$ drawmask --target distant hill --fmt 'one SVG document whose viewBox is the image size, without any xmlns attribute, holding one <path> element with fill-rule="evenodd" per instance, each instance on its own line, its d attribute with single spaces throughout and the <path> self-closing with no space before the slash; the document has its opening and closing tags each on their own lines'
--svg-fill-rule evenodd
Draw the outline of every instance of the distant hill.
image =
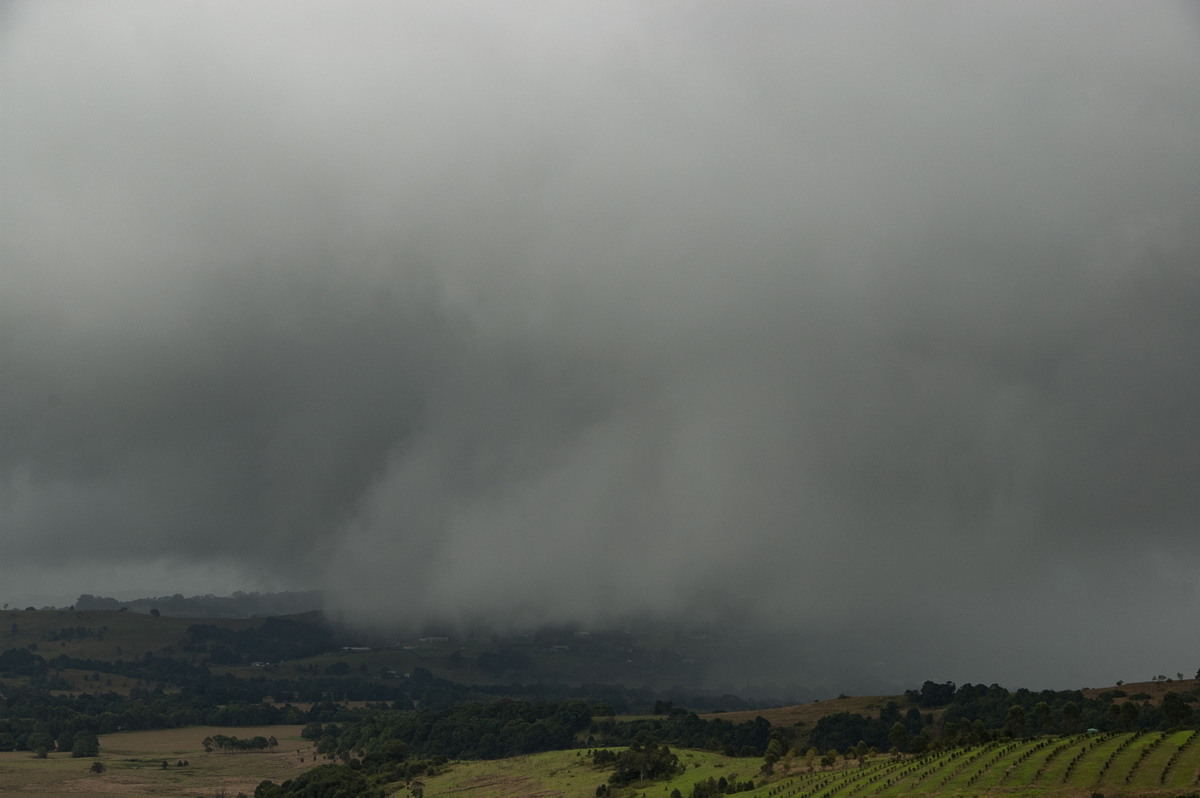
<svg viewBox="0 0 1200 798">
<path fill-rule="evenodd" d="M 47 610 L 27 611 L 11 610 L 0 612 L 0 650 L 12 648 L 26 649 L 47 657 L 60 654 L 71 657 L 112 661 L 141 659 L 148 654 L 155 656 L 180 654 L 187 637 L 188 628 L 196 623 L 194 619 L 155 617 L 129 611 L 109 610 Z M 263 625 L 261 619 L 215 619 L 223 627 L 235 632 Z"/>
<path fill-rule="evenodd" d="M 841 713 L 854 713 L 877 718 L 889 701 L 906 708 L 912 703 L 908 695 L 842 696 L 835 699 L 816 700 L 801 704 L 762 709 L 700 714 L 705 719 L 721 718 L 737 723 L 753 720 L 757 716 L 762 716 L 776 726 L 806 725 L 811 727 L 824 717 Z M 1083 698 L 1107 700 L 1115 704 L 1134 703 L 1160 707 L 1165 696 L 1171 692 L 1187 694 L 1200 693 L 1200 680 L 1183 678 L 1173 679 L 1164 678 L 1154 681 L 1130 683 L 1099 688 L 1084 688 L 1078 692 Z M 935 717 L 941 714 L 945 707 L 936 707 L 929 710 Z"/>
<path fill-rule="evenodd" d="M 702 677 L 703 646 L 713 641 L 691 641 L 696 650 L 681 653 L 670 646 L 671 641 L 624 632 L 586 634 L 554 629 L 533 635 L 460 637 L 423 631 L 377 638 L 340 625 L 315 612 L 251 618 L 179 617 L 146 603 L 141 612 L 100 600 L 107 609 L 80 609 L 87 601 L 68 609 L 0 611 L 0 650 L 20 647 L 52 659 L 55 655 L 96 660 L 141 660 L 147 657 L 174 657 L 195 665 L 210 665 L 246 676 L 260 675 L 267 664 L 279 676 L 314 675 L 364 677 L 389 683 L 410 673 L 498 691 L 522 685 L 596 685 L 596 700 L 607 700 L 606 684 L 647 691 L 644 704 L 666 694 L 689 697 L 685 705 L 708 709 L 748 709 L 794 702 L 747 699 L 706 689 Z"/>
<path fill-rule="evenodd" d="M 320 591 L 291 591 L 275 593 L 242 592 L 238 591 L 229 596 L 208 595 L 185 597 L 180 594 L 124 600 L 87 594 L 80 595 L 72 608 L 76 610 L 126 610 L 143 614 L 157 614 L 168 617 L 222 619 L 250 618 L 299 614 L 323 609 L 323 598 Z"/>
<path fill-rule="evenodd" d="M 890 703 L 906 713 L 915 706 L 929 719 L 931 735 L 941 734 L 945 712 L 950 723 L 960 716 L 978 717 L 978 702 L 985 696 L 991 725 L 1000 726 L 1012 704 L 1022 704 L 1032 719 L 1036 703 L 1046 701 L 1059 729 L 1064 701 L 1094 708 L 1080 721 L 1099 728 L 1119 728 L 1107 714 L 1111 705 L 1137 704 L 1140 727 L 1155 727 L 1166 694 L 1179 693 L 1200 713 L 1200 683 L 1193 679 L 1158 677 L 1155 681 L 1057 693 L 975 686 L 965 693 L 950 683 L 947 695 L 926 695 L 927 688 L 947 688 L 931 683 L 911 695 L 890 691 L 805 701 L 822 695 L 818 690 L 788 692 L 774 697 L 713 688 L 706 678 L 710 662 L 740 640 L 715 634 L 667 633 L 661 630 L 583 631 L 566 628 L 519 635 L 456 634 L 451 630 L 374 635 L 340 625 L 317 612 L 269 614 L 258 617 L 231 617 L 235 608 L 255 615 L 269 607 L 318 600 L 315 592 L 145 599 L 123 603 L 111 598 L 83 596 L 73 609 L 28 611 L 10 610 L 0 613 L 0 650 L 21 647 L 52 659 L 55 655 L 98 660 L 140 660 L 147 656 L 174 657 L 196 665 L 207 664 L 245 676 L 259 673 L 265 662 L 280 676 L 314 675 L 366 677 L 388 683 L 412 673 L 494 691 L 525 685 L 600 686 L 613 684 L 644 691 L 649 705 L 657 698 L 673 698 L 679 707 L 701 712 L 723 710 L 722 718 L 733 722 L 750 721 L 760 714 L 776 726 L 813 730 L 825 717 L 845 713 L 879 721 Z M 197 608 L 207 614 L 182 615 L 187 608 Z M 1133 723 L 1131 707 L 1121 722 Z"/>
</svg>

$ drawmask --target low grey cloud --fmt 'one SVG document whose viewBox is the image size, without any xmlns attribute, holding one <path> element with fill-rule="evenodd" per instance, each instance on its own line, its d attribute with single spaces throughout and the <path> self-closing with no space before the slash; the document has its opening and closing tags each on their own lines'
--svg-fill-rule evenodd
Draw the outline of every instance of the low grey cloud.
<svg viewBox="0 0 1200 798">
<path fill-rule="evenodd" d="M 1200 22 L 1188 5 L 1052 4 L 504 4 L 79 4 L 11 3 L 0 12 L 0 191 L 0 577 L 12 594 L 243 589 L 322 587 L 343 614 L 381 624 L 574 622 L 597 625 L 650 616 L 691 624 L 738 622 L 805 649 L 804 680 L 833 683 L 841 672 L 898 683 L 926 677 L 1070 687 L 1195 668 L 1200 652 L 1190 621 L 1198 607 L 1200 428 Z"/>
</svg>

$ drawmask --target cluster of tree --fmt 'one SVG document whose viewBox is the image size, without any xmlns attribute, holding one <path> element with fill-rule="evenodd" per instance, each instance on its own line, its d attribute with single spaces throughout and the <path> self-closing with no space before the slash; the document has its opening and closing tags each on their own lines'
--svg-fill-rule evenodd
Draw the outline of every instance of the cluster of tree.
<svg viewBox="0 0 1200 798">
<path fill-rule="evenodd" d="M 243 738 L 219 734 L 203 738 L 202 744 L 206 752 L 211 753 L 214 749 L 227 753 L 232 752 L 265 751 L 277 747 L 278 741 L 274 736 L 266 737 L 260 735 L 249 738 Z"/>
<path fill-rule="evenodd" d="M 716 780 L 710 776 L 705 780 L 694 783 L 690 794 L 691 798 L 718 798 L 723 795 L 735 794 L 740 792 L 753 790 L 756 786 L 752 780 L 741 782 L 737 781 L 736 777 L 729 779 L 723 776 Z M 671 798 L 684 798 L 679 790 L 672 790 Z"/>
<path fill-rule="evenodd" d="M 682 772 L 683 768 L 677 755 L 671 751 L 666 744 L 658 744 L 647 735 L 642 734 L 631 742 L 628 748 L 618 751 L 603 749 L 593 749 L 588 753 L 596 767 L 613 767 L 614 770 L 607 782 L 613 786 L 622 786 L 640 782 L 668 779 Z"/>
<path fill-rule="evenodd" d="M 939 707 L 949 704 L 954 699 L 956 692 L 956 686 L 954 682 L 936 683 L 927 679 L 920 689 L 910 689 L 905 692 L 905 696 L 911 704 L 924 708 Z"/>
<path fill-rule="evenodd" d="M 310 721 L 301 735 L 317 743 L 317 753 L 345 762 L 352 760 L 396 759 L 400 752 L 425 758 L 490 759 L 575 747 L 585 740 L 588 745 L 607 747 L 646 745 L 706 748 L 746 756 L 762 757 L 772 730 L 763 718 L 737 725 L 721 719 L 704 720 L 681 709 L 668 717 L 618 722 L 612 717 L 594 717 L 595 708 L 580 700 L 550 701 L 524 701 L 505 699 L 491 702 L 469 702 L 447 709 L 396 710 L 376 707 L 359 710 L 351 720 Z"/>
<path fill-rule="evenodd" d="M 1195 692 L 1168 692 L 1158 706 L 1145 694 L 1128 695 L 1117 688 L 1088 699 L 1079 691 L 1011 691 L 999 686 L 939 684 L 928 682 L 919 690 L 909 690 L 907 696 L 914 705 L 902 716 L 895 702 L 889 702 L 875 719 L 845 712 L 820 719 L 809 735 L 809 744 L 817 748 L 845 750 L 861 742 L 881 750 L 891 748 L 916 754 L 934 747 L 981 744 L 998 738 L 1078 733 L 1090 728 L 1102 731 L 1128 731 L 1194 727 L 1200 719 L 1192 707 L 1200 698 Z M 942 708 L 940 723 L 934 723 L 933 713 L 922 713 L 919 708 Z"/>
<path fill-rule="evenodd" d="M 71 753 L 73 758 L 93 757 L 98 755 L 99 751 L 99 746 L 98 737 L 92 732 L 88 730 L 80 731 L 71 738 Z"/>
<path fill-rule="evenodd" d="M 329 703 L 319 705 L 306 714 L 294 706 L 265 703 L 258 699 L 246 702 L 213 703 L 212 699 L 222 697 L 222 691 L 201 693 L 165 691 L 161 685 L 152 690 L 135 687 L 128 696 L 111 692 L 74 694 L 52 691 L 53 680 L 38 682 L 31 681 L 25 684 L 0 684 L 0 750 L 38 750 L 42 742 L 34 734 L 41 725 L 56 743 L 58 750 L 71 750 L 70 738 L 73 733 L 85 729 L 98 735 L 121 731 L 172 728 L 191 725 L 249 726 L 304 722 L 322 712 L 329 718 L 352 713 L 341 706 L 331 713 Z"/>
<path fill-rule="evenodd" d="M 321 623 L 300 622 L 292 619 L 268 617 L 261 626 L 237 630 L 212 624 L 194 624 L 188 627 L 182 649 L 190 653 L 206 653 L 213 664 L 234 665 L 258 661 L 270 662 L 314 656 L 337 648 L 341 643 L 329 627 Z"/>
<path fill-rule="evenodd" d="M 912 706 L 902 715 L 896 701 L 888 701 L 881 710 L 878 717 L 869 717 L 856 713 L 838 713 L 826 716 L 818 720 L 808 737 L 808 745 L 822 751 L 831 749 L 846 750 L 862 742 L 879 750 L 887 750 L 894 746 L 903 751 L 928 743 L 932 735 L 933 716 Z"/>
<path fill-rule="evenodd" d="M 620 722 L 614 718 L 602 718 L 590 725 L 588 745 L 611 746 L 628 745 L 640 736 L 679 747 L 696 748 L 722 752 L 729 756 L 760 757 L 764 755 L 772 732 L 771 724 L 760 716 L 751 721 L 736 724 L 720 718 L 705 720 L 694 713 L 675 707 L 667 717 L 644 718 Z"/>
<path fill-rule="evenodd" d="M 44 675 L 46 671 L 46 664 L 44 658 L 25 648 L 9 648 L 0 653 L 0 676 L 8 678 L 22 677 L 37 678 Z"/>
<path fill-rule="evenodd" d="M 347 796 L 381 798 L 392 793 L 386 786 L 401 781 L 407 783 L 413 798 L 422 798 L 424 785 L 420 778 L 429 775 L 435 775 L 445 767 L 445 759 L 440 757 L 428 759 L 411 757 L 408 748 L 402 741 L 393 739 L 372 747 L 371 751 L 361 756 L 347 755 L 341 763 L 320 765 L 280 785 L 268 780 L 260 783 L 254 792 L 255 798 L 343 798 Z"/>
<path fill-rule="evenodd" d="M 73 724 L 63 728 L 57 728 L 45 720 L 24 724 L 24 748 L 34 751 L 38 757 L 45 758 L 50 751 L 70 752 L 73 757 L 92 757 L 98 754 L 98 738 L 90 729 Z"/>
<path fill-rule="evenodd" d="M 432 710 L 367 710 L 360 719 L 344 724 L 308 724 L 303 735 L 317 742 L 318 753 L 345 759 L 352 756 L 366 757 L 395 741 L 403 741 L 407 750 L 419 756 L 467 759 L 492 759 L 550 750 L 559 750 L 574 747 L 577 733 L 586 728 L 591 720 L 591 709 L 583 701 L 543 702 L 502 700 L 483 703 L 465 703 L 450 709 Z"/>
<path fill-rule="evenodd" d="M 1010 692 L 996 685 L 987 686 L 967 684 L 957 690 L 952 701 L 946 706 L 943 736 L 957 742 L 970 742 L 1002 735 L 1017 737 L 1041 734 L 1070 734 L 1093 728 L 1103 731 L 1124 731 L 1162 729 L 1192 724 L 1193 720 L 1189 704 L 1198 699 L 1194 693 L 1173 693 L 1159 705 L 1152 704 L 1149 696 L 1129 696 L 1120 690 L 1111 690 L 1089 699 L 1079 691 L 1043 691 L 1035 693 L 1025 689 Z"/>
<path fill-rule="evenodd" d="M 348 765 L 319 765 L 280 785 L 266 779 L 258 785 L 254 792 L 254 798 L 341 798 L 346 795 L 358 798 L 385 798 L 389 793 L 385 786 L 386 782 L 381 783 L 361 768 Z"/>
</svg>

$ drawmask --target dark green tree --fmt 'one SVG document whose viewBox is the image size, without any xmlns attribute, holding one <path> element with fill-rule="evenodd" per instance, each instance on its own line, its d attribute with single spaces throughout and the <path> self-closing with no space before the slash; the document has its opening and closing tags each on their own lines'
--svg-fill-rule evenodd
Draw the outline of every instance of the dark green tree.
<svg viewBox="0 0 1200 798">
<path fill-rule="evenodd" d="M 895 722 L 892 727 L 889 734 L 889 740 L 894 747 L 901 751 L 905 751 L 908 743 L 908 731 L 902 722 Z"/>
<path fill-rule="evenodd" d="M 1080 728 L 1081 710 L 1079 705 L 1071 702 L 1066 702 L 1062 708 L 1063 721 L 1067 732 L 1071 733 L 1078 732 Z"/>
<path fill-rule="evenodd" d="M 1010 736 L 1015 738 L 1023 735 L 1025 730 L 1026 717 L 1024 708 L 1018 704 L 1014 704 L 1010 708 L 1006 717 L 1004 729 Z"/>
<path fill-rule="evenodd" d="M 29 735 L 26 742 L 26 747 L 31 750 L 44 749 L 49 749 L 54 746 L 54 741 L 50 731 L 49 723 L 39 722 L 34 724 L 33 730 Z"/>
<path fill-rule="evenodd" d="M 1192 719 L 1193 710 L 1182 696 L 1174 692 L 1167 692 L 1163 698 L 1161 708 L 1164 716 L 1169 726 L 1181 726 L 1186 724 Z"/>
<path fill-rule="evenodd" d="M 75 735 L 74 741 L 71 752 L 73 758 L 93 757 L 98 755 L 99 751 L 98 737 L 90 731 L 81 731 Z"/>
<path fill-rule="evenodd" d="M 1038 733 L 1046 733 L 1049 729 L 1051 713 L 1049 704 L 1045 701 L 1040 701 L 1034 706 L 1033 715 L 1035 730 Z"/>
<path fill-rule="evenodd" d="M 781 759 L 787 751 L 787 742 L 784 738 L 781 730 L 775 729 L 771 734 L 764 756 L 764 763 L 767 768 L 773 767 L 775 763 Z"/>
</svg>

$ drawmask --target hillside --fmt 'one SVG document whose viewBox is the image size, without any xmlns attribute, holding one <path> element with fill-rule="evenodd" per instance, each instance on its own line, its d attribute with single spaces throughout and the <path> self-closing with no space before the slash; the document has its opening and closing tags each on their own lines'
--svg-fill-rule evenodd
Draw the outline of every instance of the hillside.
<svg viewBox="0 0 1200 798">
<path fill-rule="evenodd" d="M 659 631 L 592 633 L 552 629 L 533 634 L 499 637 L 480 634 L 458 638 L 443 635 L 416 635 L 378 638 L 338 629 L 316 612 L 279 618 L 227 619 L 169 617 L 114 610 L 7 610 L 0 613 L 0 649 L 28 649 L 48 659 L 61 655 L 78 659 L 135 661 L 162 655 L 244 676 L 257 675 L 264 660 L 282 674 L 321 673 L 355 675 L 386 679 L 418 671 L 463 685 L 558 684 L 623 684 L 630 688 L 700 684 L 704 662 L 732 641 L 720 638 Z M 761 715 L 777 726 L 812 725 L 827 715 L 844 712 L 876 717 L 890 700 L 906 708 L 910 703 L 905 695 L 844 696 L 783 705 L 778 702 L 736 700 L 727 695 L 721 700 L 698 698 L 692 708 L 702 712 L 720 705 L 722 718 L 739 723 Z M 1156 680 L 1080 690 L 1082 698 L 1160 705 L 1165 693 L 1196 690 L 1194 679 L 1168 679 L 1164 676 Z"/>
<path fill-rule="evenodd" d="M 315 614 L 280 618 L 214 620 L 159 617 L 124 611 L 38 610 L 0 613 L 0 748 L 6 764 L 32 776 L 72 772 L 69 758 L 79 737 L 202 726 L 303 725 L 303 735 L 331 767 L 303 777 L 364 786 L 373 794 L 402 789 L 399 772 L 430 777 L 426 796 L 467 792 L 480 795 L 592 796 L 608 775 L 587 760 L 586 750 L 668 745 L 681 752 L 687 768 L 662 789 L 669 796 L 731 794 L 816 798 L 919 795 L 1089 795 L 1096 793 L 1154 796 L 1191 795 L 1200 787 L 1200 684 L 1191 679 L 1166 679 L 1079 690 L 1010 691 L 1000 686 L 927 682 L 902 694 L 849 696 L 771 707 L 679 687 L 664 691 L 614 684 L 555 682 L 549 676 L 634 666 L 654 675 L 657 663 L 683 662 L 670 635 L 590 634 L 559 630 L 511 638 L 434 635 L 386 640 L 353 638 Z M 711 641 L 691 636 L 695 654 Z M 472 764 L 442 765 L 453 759 L 474 760 Z"/>
<path fill-rule="evenodd" d="M 177 654 L 185 641 L 188 627 L 199 622 L 195 619 L 162 617 L 112 610 L 44 610 L 30 611 L 8 610 L 0 613 L 0 648 L 26 648 L 48 658 L 61 654 L 82 659 L 123 660 L 141 659 L 147 654 Z M 223 628 L 238 630 L 254 628 L 263 625 L 262 619 L 223 619 L 218 621 L 204 620 L 203 623 L 217 623 Z"/>
<path fill-rule="evenodd" d="M 848 798 L 928 796 L 932 798 L 964 798 L 968 796 L 1042 796 L 1068 798 L 1098 794 L 1163 798 L 1196 795 L 1200 785 L 1200 731 L 1180 731 L 1036 738 L 954 749 L 920 757 L 883 756 L 844 760 L 829 768 L 797 756 L 780 762 L 771 775 L 760 772 L 760 760 L 727 757 L 709 752 L 680 750 L 683 773 L 666 781 L 636 786 L 633 795 L 668 795 L 673 790 L 691 797 L 711 779 L 718 784 L 753 779 L 756 788 L 735 793 L 746 798 Z M 424 779 L 425 797 L 470 795 L 476 798 L 522 798 L 529 796 L 592 798 L 609 773 L 591 767 L 583 751 L 561 751 L 490 762 L 456 763 L 444 773 Z"/>
<path fill-rule="evenodd" d="M 171 617 L 116 610 L 45 609 L 0 611 L 0 649 L 28 649 L 47 659 L 60 655 L 82 659 L 132 661 L 165 656 L 243 676 L 260 675 L 263 666 L 285 676 L 322 674 L 388 680 L 416 672 L 468 686 L 613 684 L 707 697 L 717 691 L 704 688 L 708 664 L 740 641 L 735 638 L 672 633 L 656 629 L 588 633 L 570 629 L 544 629 L 534 633 L 500 636 L 481 631 L 465 636 L 423 632 L 389 635 L 352 630 L 330 622 L 320 613 L 251 619 Z M 741 700 L 725 689 L 723 697 L 705 698 L 696 708 L 746 709 L 776 705 L 781 699 Z"/>
</svg>

